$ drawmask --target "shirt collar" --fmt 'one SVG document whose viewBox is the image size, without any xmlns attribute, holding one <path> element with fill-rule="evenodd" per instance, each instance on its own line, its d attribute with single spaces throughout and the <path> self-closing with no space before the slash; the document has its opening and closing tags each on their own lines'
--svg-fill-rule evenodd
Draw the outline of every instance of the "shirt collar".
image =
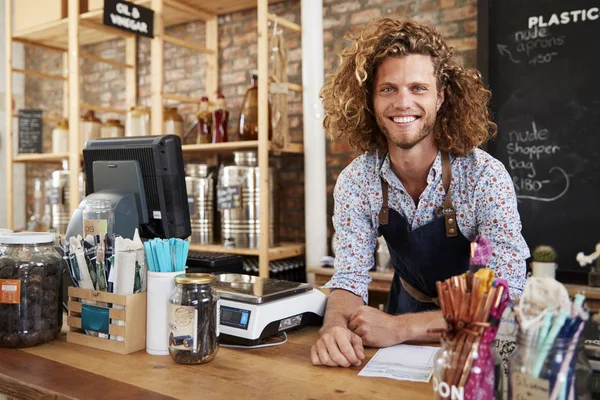
<svg viewBox="0 0 600 400">
<path fill-rule="evenodd" d="M 389 153 L 385 153 L 387 155 L 378 157 L 378 162 L 379 166 L 380 176 L 385 179 L 388 183 L 393 185 L 395 183 L 401 186 L 401 184 L 398 178 L 391 168 L 391 162 L 390 158 Z M 441 151 L 438 151 L 437 155 L 428 174 L 427 180 L 427 184 L 430 184 L 435 181 L 436 177 L 441 176 L 442 172 L 442 164 Z M 450 156 L 451 163 L 453 160 L 452 154 Z"/>
</svg>

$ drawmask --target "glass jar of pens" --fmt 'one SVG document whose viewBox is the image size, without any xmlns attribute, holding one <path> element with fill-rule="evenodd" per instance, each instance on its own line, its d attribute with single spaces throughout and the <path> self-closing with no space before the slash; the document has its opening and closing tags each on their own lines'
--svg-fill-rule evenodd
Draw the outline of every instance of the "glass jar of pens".
<svg viewBox="0 0 600 400">
<path fill-rule="evenodd" d="M 540 398 L 556 400 L 568 399 L 587 400 L 592 398 L 590 389 L 591 367 L 583 350 L 582 331 L 589 317 L 588 312 L 582 307 L 585 296 L 578 294 L 571 303 L 567 290 L 563 285 L 552 278 L 539 278 L 533 277 L 528 279 L 524 292 L 519 304 L 515 309 L 519 328 L 517 339 L 517 347 L 509 363 L 509 399 L 536 399 Z"/>
<path fill-rule="evenodd" d="M 491 269 L 483 268 L 475 272 L 455 276 L 443 282 L 436 282 L 441 310 L 448 328 L 438 331 L 442 334 L 441 347 L 434 359 L 433 383 L 434 399 L 466 399 L 489 400 L 502 398 L 502 375 L 499 370 L 501 365 L 494 354 L 494 342 L 501 316 L 509 301 L 508 285 L 506 281 L 501 279 L 494 279 L 494 273 Z"/>
<path fill-rule="evenodd" d="M 216 355 L 218 348 L 219 326 L 219 296 L 214 286 L 216 276 L 209 274 L 180 274 L 175 277 L 175 287 L 169 300 L 169 352 L 175 361 L 182 364 L 199 364 L 211 361 Z"/>
</svg>

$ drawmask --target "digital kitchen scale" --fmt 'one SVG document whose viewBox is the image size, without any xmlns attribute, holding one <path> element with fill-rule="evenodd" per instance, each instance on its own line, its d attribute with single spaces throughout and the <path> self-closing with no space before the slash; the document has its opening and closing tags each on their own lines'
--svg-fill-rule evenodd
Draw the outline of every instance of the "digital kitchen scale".
<svg viewBox="0 0 600 400">
<path fill-rule="evenodd" d="M 256 345 L 262 343 L 264 339 L 291 329 L 309 325 L 322 325 L 327 296 L 307 283 L 302 283 L 262 278 L 256 276 L 237 274 L 221 274 L 216 276 L 215 286 L 220 296 L 220 341 L 246 345 Z"/>
</svg>

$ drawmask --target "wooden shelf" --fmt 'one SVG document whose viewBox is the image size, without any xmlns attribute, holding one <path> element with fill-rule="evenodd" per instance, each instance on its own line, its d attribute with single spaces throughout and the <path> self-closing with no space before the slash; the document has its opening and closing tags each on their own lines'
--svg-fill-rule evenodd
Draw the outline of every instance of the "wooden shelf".
<svg viewBox="0 0 600 400">
<path fill-rule="evenodd" d="M 52 154 L 54 153 L 46 154 L 32 153 L 30 154 L 19 154 L 13 158 L 13 162 L 18 163 L 29 163 L 33 164 L 42 163 L 59 163 L 69 158 L 69 153 L 59 154 Z"/>
<path fill-rule="evenodd" d="M 280 246 L 269 249 L 268 254 L 270 261 L 283 259 L 304 254 L 305 245 L 302 243 L 282 243 Z M 200 245 L 190 244 L 190 251 L 198 251 L 215 252 L 241 255 L 246 256 L 259 256 L 259 249 L 235 248 L 226 248 L 222 245 L 217 244 L 211 245 Z"/>
<path fill-rule="evenodd" d="M 258 149 L 258 141 L 237 141 L 233 142 L 229 142 L 212 144 L 182 145 L 183 155 L 187 155 L 195 153 L 208 152 L 227 152 L 246 149 Z M 285 148 L 279 151 L 283 153 L 303 154 L 303 144 L 299 143 L 291 143 Z M 273 149 L 271 143 L 269 147 L 271 151 Z"/>
</svg>

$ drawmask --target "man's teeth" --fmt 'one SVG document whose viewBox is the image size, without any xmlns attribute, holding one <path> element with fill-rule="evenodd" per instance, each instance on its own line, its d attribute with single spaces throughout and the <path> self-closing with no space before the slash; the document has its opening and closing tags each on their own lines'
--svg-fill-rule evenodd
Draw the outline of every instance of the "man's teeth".
<svg viewBox="0 0 600 400">
<path fill-rule="evenodd" d="M 415 121 L 417 118 L 413 116 L 410 116 L 406 117 L 393 117 L 393 121 L 396 123 L 409 123 Z"/>
</svg>

